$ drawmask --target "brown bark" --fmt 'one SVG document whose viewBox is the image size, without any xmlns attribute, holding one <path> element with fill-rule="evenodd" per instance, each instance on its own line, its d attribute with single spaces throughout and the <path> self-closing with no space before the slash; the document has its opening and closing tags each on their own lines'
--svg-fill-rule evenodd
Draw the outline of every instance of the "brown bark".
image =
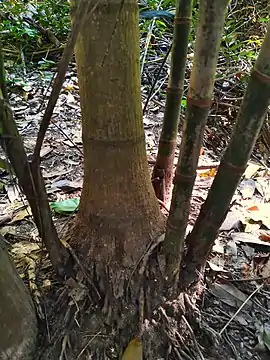
<svg viewBox="0 0 270 360">
<path fill-rule="evenodd" d="M 28 292 L 22 281 L 19 277 L 13 264 L 10 259 L 6 250 L 3 244 L 3 238 L 0 238 L 0 317 L 1 321 L 0 332 L 0 360 L 29 360 L 34 359 L 34 354 L 37 335 L 37 322 L 35 309 Z"/>
<path fill-rule="evenodd" d="M 52 328 L 67 329 L 64 340 L 62 333 L 58 342 L 58 351 L 62 349 L 64 342 L 76 346 L 67 349 L 67 359 L 87 359 L 104 360 L 110 358 L 121 358 L 122 352 L 131 339 L 143 336 L 144 359 L 151 360 L 170 357 L 177 356 L 173 330 L 182 328 L 180 322 L 185 309 L 184 295 L 173 301 L 166 302 L 167 293 L 163 293 L 164 287 L 165 258 L 160 248 L 161 242 L 156 239 L 164 229 L 164 222 L 151 184 L 146 155 L 141 112 L 138 35 L 138 16 L 136 0 L 127 1 L 118 1 L 105 0 L 100 3 L 91 18 L 87 14 L 76 48 L 76 58 L 80 90 L 82 117 L 84 156 L 84 181 L 79 210 L 73 229 L 69 234 L 69 241 L 78 256 L 76 260 L 78 268 L 76 288 L 69 280 L 70 287 L 67 291 L 68 295 L 77 290 L 74 299 L 71 294 L 67 301 L 69 308 L 61 304 L 61 324 Z M 55 343 L 51 343 L 43 360 L 55 359 L 58 354 L 55 350 Z M 51 334 L 51 338 L 58 339 L 57 334 Z"/>
<path fill-rule="evenodd" d="M 79 251 L 88 267 L 92 281 L 96 288 L 91 295 L 102 305 L 107 324 L 111 325 L 119 322 L 120 315 L 123 328 L 129 325 L 131 337 L 140 331 L 137 304 L 139 300 L 143 277 L 137 273 L 138 267 L 150 243 L 163 231 L 164 223 L 151 183 L 145 148 L 145 138 L 143 129 L 140 92 L 138 14 L 136 0 L 125 3 L 104 1 L 98 5 L 91 19 L 87 16 L 76 46 L 76 57 L 81 99 L 84 157 L 84 181 L 79 210 L 74 229 L 73 235 L 70 240 L 71 245 Z M 132 274 L 137 274 L 137 283 L 133 283 Z"/>
<path fill-rule="evenodd" d="M 141 111 L 138 40 L 138 23 L 137 6 L 135 0 L 124 4 L 122 9 L 119 13 L 120 3 L 116 2 L 102 2 L 97 8 L 92 18 L 86 20 L 78 40 L 76 52 L 82 112 L 83 141 L 85 158 L 84 163 L 84 182 L 79 212 L 77 219 L 77 230 L 80 234 L 83 226 L 88 236 L 82 239 L 78 237 L 72 241 L 72 245 L 85 246 L 90 260 L 102 260 L 109 264 L 116 261 L 121 265 L 132 267 L 139 259 L 147 245 L 150 237 L 155 235 L 155 230 L 159 228 L 160 214 L 159 209 L 150 180 L 147 161 Z M 95 229 L 92 235 L 89 229 Z"/>
<path fill-rule="evenodd" d="M 128 2 L 116 2 L 104 1 L 98 5 L 91 19 L 87 17 L 79 37 L 75 51 L 78 73 L 82 114 L 82 126 L 84 154 L 84 181 L 79 210 L 69 242 L 79 255 L 80 260 L 87 268 L 89 294 L 97 309 L 95 318 L 84 318 L 83 322 L 86 329 L 108 333 L 108 339 L 101 341 L 97 338 L 87 350 L 96 359 L 103 359 L 107 358 L 104 354 L 114 349 L 119 355 L 131 339 L 142 334 L 143 320 L 149 317 L 152 309 L 156 308 L 156 300 L 160 295 L 162 279 L 161 273 L 154 273 L 158 280 L 145 283 L 145 271 L 147 260 L 147 252 L 156 239 L 164 230 L 165 222 L 160 212 L 158 203 L 151 183 L 145 147 L 145 138 L 143 129 L 140 88 L 138 14 L 136 0 Z"/>
</svg>

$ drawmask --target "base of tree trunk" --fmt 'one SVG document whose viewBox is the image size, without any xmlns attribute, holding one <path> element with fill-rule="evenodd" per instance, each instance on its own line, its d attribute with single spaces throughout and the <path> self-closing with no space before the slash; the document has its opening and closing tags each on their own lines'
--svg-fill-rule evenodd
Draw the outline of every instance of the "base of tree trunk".
<svg viewBox="0 0 270 360">
<path fill-rule="evenodd" d="M 189 351 L 187 347 L 187 322 L 204 337 L 203 345 L 212 348 L 216 339 L 200 321 L 199 311 L 195 308 L 194 301 L 187 294 L 181 293 L 175 300 L 169 300 L 165 291 L 164 277 L 165 261 L 161 248 L 163 237 L 154 240 L 151 246 L 133 271 L 127 271 L 128 276 L 123 276 L 123 269 L 114 268 L 113 271 L 109 271 L 106 265 L 98 260 L 88 265 L 88 269 L 84 268 L 83 260 L 75 257 L 77 275 L 76 279 L 69 279 L 66 284 L 59 292 L 59 296 L 55 306 L 49 317 L 50 343 L 45 336 L 40 359 L 45 360 L 58 360 L 61 355 L 65 353 L 67 359 L 74 360 L 94 359 L 98 360 L 121 359 L 121 355 L 130 341 L 135 338 L 141 338 L 143 343 L 143 357 L 148 360 L 167 359 L 175 359 L 180 358 L 179 354 Z M 115 286 L 119 280 L 119 287 Z"/>
<path fill-rule="evenodd" d="M 59 303 L 60 308 L 58 312 L 51 315 L 52 319 L 51 328 L 56 330 L 51 332 L 51 341 L 43 344 L 42 355 L 37 359 L 48 360 L 59 360 L 61 354 L 65 353 L 67 359 L 72 360 L 80 359 L 85 360 L 93 359 L 98 360 L 121 359 L 123 352 L 131 340 L 140 337 L 138 333 L 139 305 L 135 299 L 126 302 L 121 299 L 117 308 L 118 317 L 113 324 L 108 324 L 104 307 L 95 305 L 87 298 L 83 298 L 76 304 L 65 288 L 65 295 Z M 190 307 L 189 297 L 185 294 L 180 294 L 178 298 L 173 301 L 167 301 L 161 297 L 154 300 L 158 305 L 152 316 L 144 320 L 142 330 L 143 358 L 148 360 L 167 359 L 173 360 L 182 358 L 178 355 L 190 355 L 196 351 L 190 344 L 190 331 L 186 324 L 188 322 L 198 341 L 207 351 L 207 356 L 214 356 L 217 349 L 218 341 L 216 335 L 207 325 L 200 322 L 200 314 L 194 307 Z M 153 305 L 153 296 L 148 294 L 149 298 L 145 298 L 145 307 Z M 182 321 L 184 312 L 186 321 Z"/>
</svg>

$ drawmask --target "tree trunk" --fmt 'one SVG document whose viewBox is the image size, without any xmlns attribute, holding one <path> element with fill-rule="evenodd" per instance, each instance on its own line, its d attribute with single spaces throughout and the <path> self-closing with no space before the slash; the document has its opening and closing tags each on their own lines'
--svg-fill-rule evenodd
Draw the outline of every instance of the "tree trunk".
<svg viewBox="0 0 270 360">
<path fill-rule="evenodd" d="M 207 258 L 211 250 L 218 233 L 218 231 L 224 220 L 228 211 L 230 203 L 245 170 L 249 159 L 262 126 L 270 103 L 270 25 L 268 25 L 268 30 L 262 46 L 253 69 L 251 72 L 249 82 L 239 111 L 231 138 L 222 158 L 216 175 L 208 194 L 207 198 L 202 206 L 198 217 L 192 230 L 187 237 L 186 241 L 188 249 L 183 260 L 183 270 L 181 274 L 181 285 L 184 289 L 196 284 L 200 282 Z"/>
<path fill-rule="evenodd" d="M 160 213 L 159 206 L 152 187 L 148 168 L 142 119 L 139 64 L 139 37 L 137 1 L 133 0 L 127 2 L 103 1 L 98 5 L 92 17 L 87 16 L 76 45 L 76 58 L 78 73 L 82 114 L 82 127 L 84 154 L 84 180 L 79 211 L 69 243 L 83 256 L 83 262 L 87 265 L 94 287 L 91 295 L 101 306 L 108 325 L 115 325 L 119 336 L 120 329 L 127 329 L 120 344 L 121 345 L 140 332 L 138 309 L 138 303 L 142 301 L 143 270 L 138 274 L 140 263 L 150 246 L 164 230 L 165 222 Z M 96 352 L 95 359 L 104 358 Z M 135 275 L 137 281 L 132 281 Z"/>
<path fill-rule="evenodd" d="M 187 99 L 187 110 L 184 124 L 180 151 L 173 181 L 174 185 L 164 244 L 166 255 L 166 274 L 168 278 L 168 284 L 171 288 L 178 281 L 180 265 L 184 250 L 184 242 L 189 214 L 190 201 L 195 180 L 198 161 L 201 148 L 204 131 L 208 115 L 212 102 L 215 75 L 218 58 L 218 54 L 225 17 L 227 7 L 229 0 L 218 1 L 214 0 L 201 0 L 196 39 L 193 66 L 190 79 L 190 84 Z"/>
<path fill-rule="evenodd" d="M 14 266 L 9 257 L 2 240 L 4 239 L 0 238 L 0 317 L 1 321 L 0 332 L 0 360 L 29 360 L 34 359 L 34 354 L 37 335 L 37 322 L 35 308 L 25 286 L 19 277 Z"/>
<path fill-rule="evenodd" d="M 170 197 L 170 193 L 174 171 L 173 171 L 178 129 L 181 104 L 184 86 L 185 72 L 189 37 L 191 24 L 192 0 L 179 0 L 176 8 L 176 12 L 174 20 L 174 26 L 173 43 L 171 61 L 170 75 L 167 90 L 166 102 L 161 136 L 160 136 L 158 152 L 156 162 L 153 170 L 152 177 L 153 186 L 157 197 L 166 203 Z"/>
<path fill-rule="evenodd" d="M 124 265 L 131 266 L 135 264 L 148 244 L 147 237 L 156 234 L 155 230 L 160 228 L 159 222 L 160 216 L 159 208 L 151 185 L 147 162 L 141 112 L 139 62 L 138 19 L 136 1 L 131 1 L 123 5 L 123 9 L 119 12 L 120 3 L 114 2 L 103 2 L 97 8 L 92 19 L 85 22 L 77 43 L 76 52 L 82 112 L 82 127 L 84 151 L 84 181 L 79 212 L 77 219 L 77 229 L 80 234 L 86 232 L 87 236 L 82 239 L 76 238 L 72 243 L 80 247 L 85 246 L 92 260 L 97 260 L 96 256 L 107 261 L 115 261 L 114 257 Z M 96 229 L 94 234 L 89 234 L 89 228 Z M 93 247 L 96 236 L 100 241 Z"/>
</svg>

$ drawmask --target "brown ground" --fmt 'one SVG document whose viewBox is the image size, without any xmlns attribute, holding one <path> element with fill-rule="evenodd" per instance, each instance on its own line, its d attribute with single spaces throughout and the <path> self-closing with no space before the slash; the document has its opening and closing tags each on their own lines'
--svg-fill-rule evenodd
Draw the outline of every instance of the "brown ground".
<svg viewBox="0 0 270 360">
<path fill-rule="evenodd" d="M 266 338 L 270 338 L 269 322 L 270 316 L 270 291 L 267 279 L 259 290 L 262 280 L 251 280 L 259 276 L 270 277 L 269 243 L 258 244 L 258 228 L 252 228 L 253 243 L 246 243 L 245 239 L 235 241 L 231 234 L 244 228 L 247 206 L 262 203 L 269 204 L 269 171 L 257 161 L 259 169 L 254 177 L 245 180 L 235 197 L 235 204 L 226 221 L 211 255 L 205 279 L 205 290 L 199 306 L 202 326 L 211 328 L 215 335 L 226 325 L 222 333 L 217 355 L 219 359 L 266 359 L 268 355 L 264 352 L 261 356 L 253 352 L 254 347 L 258 342 L 259 333 L 264 329 Z M 51 316 L 57 308 L 57 299 L 62 290 L 60 284 L 56 281 L 45 253 L 39 250 L 40 244 L 32 218 L 21 210 L 22 196 L 12 178 L 3 171 L 0 176 L 3 185 L 0 199 L 2 215 L 13 212 L 11 216 L 13 223 L 7 223 L 3 220 L 0 230 L 11 250 L 20 272 L 26 274 L 25 281 L 30 288 L 46 333 L 54 325 Z M 83 158 L 82 153 L 79 99 L 75 69 L 71 68 L 54 113 L 52 121 L 43 149 L 42 168 L 50 201 L 57 201 L 80 196 L 83 172 Z M 209 122 L 204 141 L 204 153 L 200 159 L 197 178 L 193 195 L 190 214 L 190 228 L 194 222 L 212 181 L 215 169 L 228 138 L 228 134 L 231 130 L 231 119 L 234 113 L 222 107 L 216 108 L 214 104 L 209 118 Z M 34 146 L 38 125 L 44 110 L 44 106 L 40 109 L 48 81 L 41 78 L 34 70 L 27 75 L 27 80 L 32 87 L 31 91 L 27 93 L 28 100 L 23 99 L 23 93 L 12 94 L 11 101 L 17 123 L 24 140 L 26 149 L 30 153 Z M 150 171 L 156 155 L 159 136 L 161 129 L 164 106 L 164 99 L 150 101 L 148 110 L 144 117 L 144 122 Z M 207 360 L 211 358 L 201 331 L 198 329 L 187 336 L 186 342 L 181 349 L 183 358 L 188 355 L 193 359 L 197 359 L 195 343 L 203 344 L 201 350 Z M 72 214 L 68 216 L 55 215 L 55 221 L 60 232 L 72 218 Z M 269 236 L 269 228 L 266 214 L 260 213 L 261 227 L 265 232 L 265 241 Z M 251 293 L 258 290 L 229 324 L 231 318 Z M 255 186 L 248 196 L 243 192 Z M 29 281 L 29 274 L 35 274 L 34 278 Z M 181 140 L 181 131 L 179 131 L 178 144 Z M 35 253 L 35 263 L 28 260 L 33 258 Z M 42 77 L 52 74 L 43 72 Z M 258 182 L 264 184 L 259 189 Z M 238 227 L 234 225 L 240 220 Z M 17 213 L 18 222 L 14 217 Z M 161 208 L 166 213 L 165 206 Z"/>
</svg>

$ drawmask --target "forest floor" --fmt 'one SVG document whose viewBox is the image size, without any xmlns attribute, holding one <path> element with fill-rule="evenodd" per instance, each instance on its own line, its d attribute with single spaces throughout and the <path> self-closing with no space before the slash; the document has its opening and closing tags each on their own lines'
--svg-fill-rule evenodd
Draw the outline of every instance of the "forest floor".
<svg viewBox="0 0 270 360">
<path fill-rule="evenodd" d="M 221 228 L 217 239 L 208 260 L 205 276 L 205 290 L 199 304 L 202 321 L 221 337 L 218 353 L 220 360 L 234 359 L 238 360 L 263 359 L 270 359 L 269 353 L 265 352 L 264 345 L 270 350 L 270 164 L 270 140 L 263 137 L 256 145 L 251 160 L 234 196 L 229 213 Z M 69 68 L 63 88 L 54 111 L 41 153 L 42 161 L 41 166 L 47 192 L 54 214 L 54 219 L 61 237 L 62 229 L 75 217 L 83 180 L 83 157 L 79 97 L 79 91 L 75 64 Z M 35 302 L 39 317 L 49 335 L 50 325 L 47 321 L 49 310 L 46 295 L 57 290 L 59 285 L 55 280 L 47 255 L 41 243 L 27 203 L 17 184 L 15 176 L 8 170 L 0 169 L 0 233 L 4 238 L 20 273 L 29 289 Z M 240 65 L 240 60 L 236 58 L 228 63 L 221 58 L 218 64 L 218 75 L 215 84 L 214 100 L 208 119 L 191 204 L 188 231 L 192 228 L 202 204 L 206 197 L 216 172 L 220 159 L 229 139 L 241 102 L 246 84 L 244 80 L 248 75 L 250 69 Z M 49 97 L 54 69 L 28 68 L 14 73 L 13 63 L 7 66 L 9 84 L 10 100 L 16 122 L 24 141 L 26 152 L 30 155 L 35 145 L 37 132 Z M 144 112 L 143 118 L 150 175 L 156 158 L 165 105 L 165 91 L 168 78 L 169 59 L 159 74 L 154 91 Z M 143 64 L 142 81 L 142 107 L 144 108 L 150 89 L 171 40 L 172 32 L 170 28 L 158 42 L 153 35 L 150 42 L 151 54 Z M 203 343 L 200 334 L 194 334 L 187 343 L 190 357 L 185 359 L 197 359 L 194 342 Z M 186 98 L 193 54 L 189 53 L 183 99 Z M 181 136 L 181 126 L 179 126 L 178 145 L 175 161 L 176 166 Z M 161 205 L 162 211 L 167 215 L 170 203 Z M 207 349 L 202 348 L 205 359 L 209 359 Z M 181 119 L 184 115 L 185 100 L 183 104 Z M 43 66 L 50 63 L 43 60 Z"/>
<path fill-rule="evenodd" d="M 270 169 L 266 159 L 259 155 L 261 150 L 258 144 L 232 202 L 232 206 L 224 223 L 208 261 L 205 277 L 205 291 L 199 305 L 203 321 L 221 336 L 219 359 L 265 359 L 270 358 L 266 352 L 254 352 L 254 347 L 265 343 L 269 349 L 270 339 L 270 178 Z M 54 112 L 42 151 L 42 171 L 49 199 L 53 204 L 55 222 L 61 235 L 61 230 L 75 215 L 78 202 L 62 202 L 67 199 L 79 199 L 83 178 L 83 159 L 78 85 L 75 66 L 71 66 Z M 48 310 L 43 300 L 46 293 L 58 285 L 53 278 L 50 264 L 39 240 L 37 230 L 31 217 L 30 211 L 13 175 L 1 169 L 0 178 L 1 183 L 0 206 L 0 232 L 4 237 L 19 270 L 31 292 L 37 307 L 40 318 L 45 324 Z M 213 180 L 220 158 L 228 140 L 236 113 L 234 104 L 231 111 L 228 103 L 219 107 L 215 103 L 210 114 L 199 163 L 190 212 L 189 231 L 192 227 Z M 44 113 L 45 105 L 48 98 L 52 71 L 41 71 L 33 70 L 24 75 L 24 91 L 20 85 L 13 88 L 10 101 L 19 130 L 24 140 L 26 150 L 29 155 L 35 144 L 38 127 Z M 165 100 L 156 96 L 151 100 L 143 118 L 150 172 L 157 153 L 158 142 L 162 124 Z M 161 207 L 166 214 L 169 203 Z M 179 128 L 178 145 L 181 141 L 181 129 Z M 196 341 L 200 342 L 200 334 L 195 334 Z M 208 349 L 202 349 L 206 360 Z M 190 339 L 190 347 L 195 346 Z"/>
</svg>

